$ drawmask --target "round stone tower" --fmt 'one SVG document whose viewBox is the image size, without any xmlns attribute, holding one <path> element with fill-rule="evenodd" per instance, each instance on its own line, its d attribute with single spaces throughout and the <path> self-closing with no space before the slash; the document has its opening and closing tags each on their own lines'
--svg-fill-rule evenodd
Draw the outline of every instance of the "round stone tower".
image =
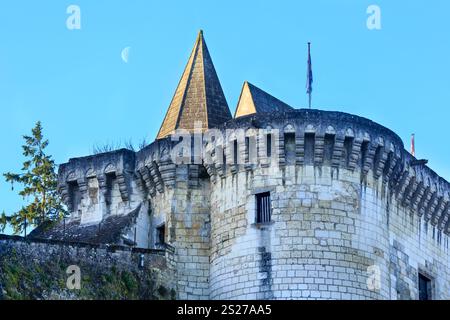
<svg viewBox="0 0 450 320">
<path fill-rule="evenodd" d="M 425 266 L 427 261 L 448 261 L 445 246 L 437 243 L 429 244 L 423 239 L 423 247 L 431 246 L 426 253 L 420 250 L 421 225 L 431 223 L 434 233 L 448 232 L 448 184 L 406 152 L 401 140 L 395 133 L 367 119 L 343 113 L 312 110 L 255 114 L 228 121 L 220 130 L 225 141 L 217 139 L 207 147 L 213 161 L 205 166 L 211 177 L 211 217 L 210 299 L 276 299 L 285 298 L 384 299 L 400 297 L 403 293 L 414 299 L 417 294 L 417 272 L 421 265 Z M 407 261 L 403 271 L 397 257 L 407 253 L 416 262 Z M 445 265 L 441 265 L 442 272 L 446 273 Z M 440 250 L 432 250 L 437 245 Z"/>
</svg>

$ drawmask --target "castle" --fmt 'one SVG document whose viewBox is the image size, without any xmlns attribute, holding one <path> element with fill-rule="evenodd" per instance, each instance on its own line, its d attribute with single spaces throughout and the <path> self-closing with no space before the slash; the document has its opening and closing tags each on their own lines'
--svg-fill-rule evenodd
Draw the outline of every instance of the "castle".
<svg viewBox="0 0 450 320">
<path fill-rule="evenodd" d="M 234 118 L 230 112 L 203 36 L 200 32 L 155 141 L 138 152 L 124 149 L 70 160 L 59 168 L 59 191 L 70 212 L 70 217 L 51 229 L 37 228 L 31 236 L 37 239 L 50 239 L 85 243 L 174 250 L 176 293 L 178 299 L 450 299 L 449 244 L 450 220 L 450 184 L 405 150 L 401 139 L 392 131 L 367 119 L 345 113 L 293 108 L 248 82 L 244 83 Z"/>
</svg>

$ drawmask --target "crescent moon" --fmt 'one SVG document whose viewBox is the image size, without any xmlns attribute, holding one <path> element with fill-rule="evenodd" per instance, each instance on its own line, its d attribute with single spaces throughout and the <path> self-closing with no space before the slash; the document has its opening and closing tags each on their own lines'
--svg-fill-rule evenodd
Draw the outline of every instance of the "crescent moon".
<svg viewBox="0 0 450 320">
<path fill-rule="evenodd" d="M 129 56 L 131 47 L 127 47 L 122 50 L 121 55 L 122 60 L 126 63 L 128 63 L 129 59 Z"/>
</svg>

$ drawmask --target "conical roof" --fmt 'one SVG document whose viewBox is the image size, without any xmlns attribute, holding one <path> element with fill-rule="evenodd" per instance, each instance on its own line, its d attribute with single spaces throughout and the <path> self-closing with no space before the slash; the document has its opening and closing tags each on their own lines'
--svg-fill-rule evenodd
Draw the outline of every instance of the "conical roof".
<svg viewBox="0 0 450 320">
<path fill-rule="evenodd" d="M 163 138 L 171 134 L 177 129 L 184 129 L 192 131 L 197 121 L 197 128 L 207 129 L 216 127 L 232 118 L 221 86 L 210 55 L 203 36 L 203 32 L 200 31 L 189 59 L 174 95 L 158 134 L 157 139 Z"/>
<path fill-rule="evenodd" d="M 290 111 L 294 110 L 293 108 L 280 100 L 276 98 L 259 88 L 246 81 L 245 81 L 241 92 L 237 108 L 236 107 L 235 118 L 256 113 L 272 112 L 279 111 Z"/>
</svg>

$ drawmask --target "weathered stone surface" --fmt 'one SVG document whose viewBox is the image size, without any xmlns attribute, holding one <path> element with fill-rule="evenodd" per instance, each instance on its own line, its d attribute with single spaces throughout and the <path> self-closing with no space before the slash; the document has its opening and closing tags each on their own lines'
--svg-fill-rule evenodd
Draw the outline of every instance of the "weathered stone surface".
<svg viewBox="0 0 450 320">
<path fill-rule="evenodd" d="M 0 236 L 0 299 L 44 299 L 49 300 L 74 299 L 174 299 L 176 295 L 175 271 L 174 267 L 173 254 L 171 250 L 158 250 L 132 249 L 118 246 L 112 247 L 53 241 L 31 241 L 16 237 Z M 69 288 L 66 283 L 71 273 L 67 273 L 69 266 L 77 266 L 80 271 L 80 289 Z"/>
<path fill-rule="evenodd" d="M 95 172 L 124 171 L 122 167 L 137 168 L 129 173 L 128 200 L 124 199 L 111 182 L 101 194 L 116 194 L 116 206 L 102 217 L 121 217 L 131 201 L 146 207 L 149 217 L 135 225 L 145 226 L 148 237 L 146 247 L 157 247 L 156 227 L 165 224 L 165 240 L 176 248 L 177 274 L 177 297 L 184 299 L 264 299 L 269 298 L 348 299 L 414 299 L 418 297 L 417 272 L 426 272 L 434 280 L 434 298 L 449 298 L 448 248 L 450 185 L 426 166 L 411 166 L 412 156 L 404 150 L 403 142 L 395 133 L 367 119 L 343 113 L 314 110 L 295 110 L 286 112 L 262 112 L 228 121 L 217 129 L 230 139 L 211 141 L 205 147 L 207 154 L 200 164 L 190 164 L 191 157 L 182 163 L 174 163 L 169 155 L 178 145 L 169 138 L 158 140 L 124 161 L 121 155 L 99 155 L 99 160 L 84 158 L 62 165 L 60 173 L 61 190 L 68 189 L 73 178 L 68 172 L 87 172 L 93 161 L 97 164 Z M 271 192 L 272 224 L 260 226 L 255 224 L 255 193 Z M 367 282 L 371 265 L 380 269 L 380 290 L 369 290 Z M 230 163 L 236 144 L 247 162 L 250 154 L 257 155 L 254 163 Z M 86 183 L 81 197 L 66 197 L 81 202 L 96 192 L 88 189 L 96 183 Z M 232 140 L 250 137 L 262 128 L 255 139 L 256 149 L 242 141 L 236 143 Z M 264 136 L 271 133 L 274 152 L 268 158 Z M 89 205 L 74 205 L 81 209 L 81 216 L 89 211 Z M 76 176 L 77 181 L 90 180 L 87 176 Z M 227 156 L 224 164 L 219 157 L 220 151 Z M 79 213 L 73 212 L 73 219 L 79 219 Z M 408 259 L 389 258 L 406 255 Z"/>
</svg>

